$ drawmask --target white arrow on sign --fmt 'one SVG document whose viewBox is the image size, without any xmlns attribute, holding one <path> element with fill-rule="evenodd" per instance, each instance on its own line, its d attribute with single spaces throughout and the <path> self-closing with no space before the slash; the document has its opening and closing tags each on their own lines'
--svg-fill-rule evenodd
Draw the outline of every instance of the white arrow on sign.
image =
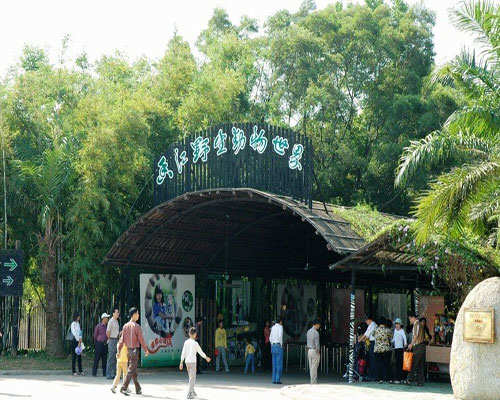
<svg viewBox="0 0 500 400">
<path fill-rule="evenodd" d="M 7 286 L 11 286 L 13 284 L 14 280 L 10 275 L 8 276 L 2 280 Z"/>
<path fill-rule="evenodd" d="M 18 265 L 16 261 L 12 258 L 11 257 L 9 262 L 4 262 L 4 266 L 8 268 L 9 268 L 10 272 L 14 271 Z"/>
</svg>

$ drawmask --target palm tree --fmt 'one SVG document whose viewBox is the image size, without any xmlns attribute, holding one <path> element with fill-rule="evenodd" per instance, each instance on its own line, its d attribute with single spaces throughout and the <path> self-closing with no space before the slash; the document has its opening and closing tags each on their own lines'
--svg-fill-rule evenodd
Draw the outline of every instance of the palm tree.
<svg viewBox="0 0 500 400">
<path fill-rule="evenodd" d="M 451 62 L 433 73 L 433 81 L 454 87 L 462 104 L 447 120 L 441 130 L 433 132 L 418 141 L 412 141 L 401 157 L 395 181 L 396 186 L 405 185 L 411 177 L 422 172 L 423 168 L 429 168 L 445 161 L 452 167 L 432 181 L 428 190 L 422 193 L 418 199 L 415 208 L 417 239 L 423 243 L 435 232 L 459 236 L 466 230 L 472 230 L 487 238 L 492 246 L 500 247 L 500 86 L 499 78 L 500 30 L 500 8 L 497 2 L 483 0 L 463 1 L 460 8 L 451 11 L 452 20 L 459 29 L 473 33 L 483 49 L 479 57 L 473 52 L 464 50 Z"/>
<path fill-rule="evenodd" d="M 41 279 L 45 295 L 46 324 L 47 328 L 46 349 L 47 354 L 58 356 L 63 355 L 63 347 L 61 334 L 60 309 L 57 297 L 57 282 L 58 278 L 57 263 L 57 248 L 62 239 L 61 226 L 69 187 L 71 183 L 72 171 L 68 157 L 68 152 L 60 147 L 54 146 L 45 150 L 40 158 L 33 160 L 17 160 L 16 164 L 18 168 L 21 187 L 20 194 L 23 198 L 19 199 L 34 215 L 38 215 L 39 230 L 36 235 L 39 249 L 38 254 L 40 265 Z"/>
</svg>

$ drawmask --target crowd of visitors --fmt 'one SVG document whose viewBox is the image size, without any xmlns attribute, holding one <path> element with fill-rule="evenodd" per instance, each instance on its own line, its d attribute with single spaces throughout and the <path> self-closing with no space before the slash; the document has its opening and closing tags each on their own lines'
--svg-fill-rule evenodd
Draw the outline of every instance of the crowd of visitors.
<svg viewBox="0 0 500 400">
<path fill-rule="evenodd" d="M 432 340 L 427 326 L 425 318 L 419 318 L 414 314 L 409 314 L 409 329 L 404 330 L 401 319 L 396 318 L 394 322 L 381 316 L 376 322 L 371 316 L 366 318 L 364 325 L 360 325 L 356 348 L 357 360 L 355 367 L 359 375 L 363 377 L 365 381 L 375 381 L 399 384 L 404 383 L 421 386 L 424 384 L 424 370 L 426 346 Z M 408 374 L 403 369 L 403 358 L 405 352 L 412 352 L 412 358 L 411 369 Z M 368 362 L 366 375 L 360 370 L 361 360 Z"/>
<path fill-rule="evenodd" d="M 400 384 L 423 385 L 426 344 L 430 342 L 431 338 L 425 318 L 419 318 L 414 314 L 410 314 L 408 326 L 405 331 L 402 320 L 397 317 L 394 321 L 381 317 L 376 320 L 370 316 L 358 328 L 357 342 L 355 348 L 356 361 L 355 366 L 356 374 L 365 380 Z M 129 320 L 120 331 L 119 319 L 120 313 L 115 307 L 111 316 L 106 313 L 102 314 L 99 323 L 95 326 L 93 334 L 95 351 L 92 375 L 96 377 L 100 360 L 104 376 L 113 381 L 111 391 L 115 394 L 121 377 L 124 381 L 119 391 L 127 396 L 130 392 L 128 387 L 132 379 L 137 394 L 141 394 L 142 390 L 138 380 L 137 369 L 141 346 L 148 357 L 149 353 L 140 326 L 137 322 L 139 318 L 139 310 L 134 307 L 129 310 Z M 272 370 L 272 384 L 281 384 L 283 365 L 283 321 L 281 317 L 272 325 L 267 320 L 263 330 L 262 343 L 262 368 Z M 212 360 L 203 351 L 200 345 L 200 333 L 203 320 L 198 318 L 196 326 L 189 329 L 189 338 L 184 342 L 179 369 L 182 370 L 185 362 L 188 375 L 187 399 L 197 397 L 194 389 L 199 365 L 199 357 L 208 363 Z M 306 335 L 306 348 L 309 367 L 311 384 L 317 384 L 317 372 L 320 361 L 320 320 L 314 320 Z M 74 375 L 83 375 L 81 354 L 84 347 L 79 313 L 75 313 L 66 338 L 71 341 L 72 355 L 72 371 Z M 227 332 L 221 319 L 215 332 L 216 373 L 220 371 L 223 363 L 224 370 L 229 373 Z M 246 336 L 244 373 L 255 373 L 257 349 L 259 345 Z M 411 368 L 408 373 L 403 368 L 405 352 L 412 352 L 413 356 Z"/>
</svg>

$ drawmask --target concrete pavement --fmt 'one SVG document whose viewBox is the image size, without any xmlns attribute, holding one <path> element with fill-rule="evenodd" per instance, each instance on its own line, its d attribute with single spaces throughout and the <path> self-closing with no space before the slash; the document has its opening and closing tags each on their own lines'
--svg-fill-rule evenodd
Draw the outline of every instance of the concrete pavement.
<svg viewBox="0 0 500 400">
<path fill-rule="evenodd" d="M 277 399 L 302 400 L 365 400 L 452 400 L 450 384 L 431 384 L 421 388 L 410 388 L 402 386 L 370 384 L 366 383 L 351 385 L 336 381 L 335 377 L 321 378 L 321 384 L 313 386 L 306 384 L 307 376 L 303 374 L 288 374 L 283 378 L 284 386 L 270 384 L 270 374 L 259 373 L 254 376 L 245 376 L 241 372 L 217 373 L 211 371 L 198 377 L 196 389 L 200 400 L 273 400 Z M 118 393 L 113 395 L 110 390 L 111 381 L 101 377 L 74 377 L 70 375 L 4 375 L 0 376 L 0 399 L 61 399 L 80 400 L 121 399 L 126 397 Z M 145 371 L 139 376 L 145 398 L 171 400 L 184 400 L 187 381 L 187 374 L 171 370 Z M 129 399 L 140 399 L 134 393 Z"/>
</svg>

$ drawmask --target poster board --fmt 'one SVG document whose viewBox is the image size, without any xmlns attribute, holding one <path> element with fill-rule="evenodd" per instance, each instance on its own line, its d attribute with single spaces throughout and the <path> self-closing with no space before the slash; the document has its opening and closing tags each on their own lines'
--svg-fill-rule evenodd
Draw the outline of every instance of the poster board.
<svg viewBox="0 0 500 400">
<path fill-rule="evenodd" d="M 408 306 L 407 301 L 408 296 L 406 294 L 392 293 L 379 293 L 378 296 L 377 312 L 377 316 L 387 318 L 393 321 L 397 318 L 400 318 L 403 326 L 407 326 L 409 322 L 408 320 L 407 313 Z"/>
<path fill-rule="evenodd" d="M 232 326 L 243 326 L 249 324 L 248 320 L 249 318 L 251 295 L 251 286 L 249 280 L 236 280 L 232 282 Z"/>
<path fill-rule="evenodd" d="M 332 340 L 336 343 L 348 343 L 349 339 L 350 306 L 350 289 L 336 288 L 332 288 L 332 308 L 331 312 L 332 324 Z M 355 318 L 356 322 L 362 321 L 365 317 L 364 302 L 364 290 L 359 289 L 355 291 Z"/>
<path fill-rule="evenodd" d="M 418 311 L 419 317 L 425 317 L 427 321 L 427 326 L 431 334 L 434 335 L 434 331 L 436 320 L 436 316 L 444 314 L 445 309 L 444 304 L 444 296 L 421 296 L 419 304 L 419 309 Z"/>
<path fill-rule="evenodd" d="M 305 342 L 307 329 L 311 326 L 312 321 L 317 318 L 317 309 L 316 304 L 317 302 L 316 285 L 292 284 L 288 284 L 282 284 L 278 285 L 277 308 L 283 317 L 283 338 L 284 342 L 289 341 Z"/>
<path fill-rule="evenodd" d="M 183 345 L 188 336 L 189 328 L 193 326 L 195 321 L 195 275 L 142 274 L 140 274 L 140 305 L 141 309 L 140 320 L 145 340 L 151 353 L 147 358 L 144 353 L 142 349 L 141 365 L 145 367 L 174 366 L 179 364 Z"/>
</svg>

